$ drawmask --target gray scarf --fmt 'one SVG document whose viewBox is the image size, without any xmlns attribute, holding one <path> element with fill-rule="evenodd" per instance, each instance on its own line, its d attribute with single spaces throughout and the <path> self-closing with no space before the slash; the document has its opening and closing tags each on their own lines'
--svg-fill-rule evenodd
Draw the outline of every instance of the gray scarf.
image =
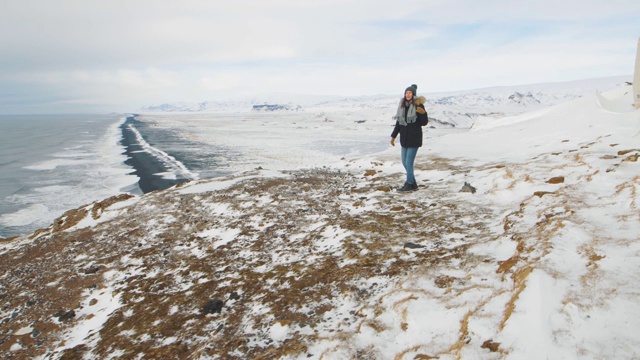
<svg viewBox="0 0 640 360">
<path fill-rule="evenodd" d="M 406 118 L 405 120 L 404 114 L 405 108 L 402 106 L 406 99 L 402 99 L 397 110 L 397 114 L 392 118 L 395 120 L 402 126 L 407 126 L 407 125 L 415 122 L 417 117 L 416 112 L 416 108 L 412 99 L 410 102 L 409 107 Z"/>
</svg>

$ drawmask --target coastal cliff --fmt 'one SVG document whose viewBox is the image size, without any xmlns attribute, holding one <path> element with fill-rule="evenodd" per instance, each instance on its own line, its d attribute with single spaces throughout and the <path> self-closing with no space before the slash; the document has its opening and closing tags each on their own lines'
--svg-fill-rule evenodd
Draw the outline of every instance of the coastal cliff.
<svg viewBox="0 0 640 360">
<path fill-rule="evenodd" d="M 249 359 L 422 359 L 556 357 L 633 358 L 639 352 L 635 329 L 640 323 L 638 287 L 635 275 L 640 267 L 638 233 L 640 228 L 637 132 L 638 112 L 617 112 L 602 108 L 595 95 L 547 111 L 489 125 L 467 133 L 433 140 L 417 158 L 416 174 L 421 190 L 404 195 L 393 190 L 404 178 L 395 152 L 343 161 L 331 167 L 282 171 L 259 169 L 219 178 L 195 180 L 140 196 L 121 195 L 67 212 L 48 228 L 0 242 L 0 356 L 8 358 L 80 359 L 84 358 Z"/>
</svg>

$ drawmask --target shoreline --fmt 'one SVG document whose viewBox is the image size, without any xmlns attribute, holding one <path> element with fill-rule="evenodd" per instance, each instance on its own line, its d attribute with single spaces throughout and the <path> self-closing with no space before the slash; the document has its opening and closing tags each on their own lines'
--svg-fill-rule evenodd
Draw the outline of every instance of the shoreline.
<svg viewBox="0 0 640 360">
<path fill-rule="evenodd" d="M 187 179 L 168 179 L 156 174 L 170 171 L 163 163 L 143 149 L 138 142 L 134 133 L 129 129 L 128 125 L 134 122 L 136 114 L 127 117 L 125 121 L 120 127 L 122 130 L 122 139 L 120 143 L 126 148 L 124 154 L 129 158 L 124 162 L 135 169 L 131 174 L 138 176 L 139 180 L 138 185 L 141 191 L 145 194 L 153 191 L 166 189 L 178 184 L 188 181 Z"/>
</svg>

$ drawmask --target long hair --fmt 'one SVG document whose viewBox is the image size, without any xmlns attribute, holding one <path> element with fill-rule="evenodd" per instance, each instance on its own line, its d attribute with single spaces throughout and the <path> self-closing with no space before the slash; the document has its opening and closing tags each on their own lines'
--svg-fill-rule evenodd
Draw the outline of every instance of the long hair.
<svg viewBox="0 0 640 360">
<path fill-rule="evenodd" d="M 399 105 L 403 108 L 407 107 L 413 102 L 413 98 L 416 96 L 414 95 L 411 100 L 405 100 L 407 99 L 403 96 L 400 101 L 400 103 Z"/>
</svg>

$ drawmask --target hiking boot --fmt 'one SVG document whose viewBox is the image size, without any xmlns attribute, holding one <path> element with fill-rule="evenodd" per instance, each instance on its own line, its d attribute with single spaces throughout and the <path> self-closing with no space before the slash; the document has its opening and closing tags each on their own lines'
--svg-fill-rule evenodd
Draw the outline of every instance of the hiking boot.
<svg viewBox="0 0 640 360">
<path fill-rule="evenodd" d="M 417 183 L 405 183 L 402 187 L 397 190 L 400 192 L 406 192 L 418 190 L 418 188 Z"/>
</svg>

